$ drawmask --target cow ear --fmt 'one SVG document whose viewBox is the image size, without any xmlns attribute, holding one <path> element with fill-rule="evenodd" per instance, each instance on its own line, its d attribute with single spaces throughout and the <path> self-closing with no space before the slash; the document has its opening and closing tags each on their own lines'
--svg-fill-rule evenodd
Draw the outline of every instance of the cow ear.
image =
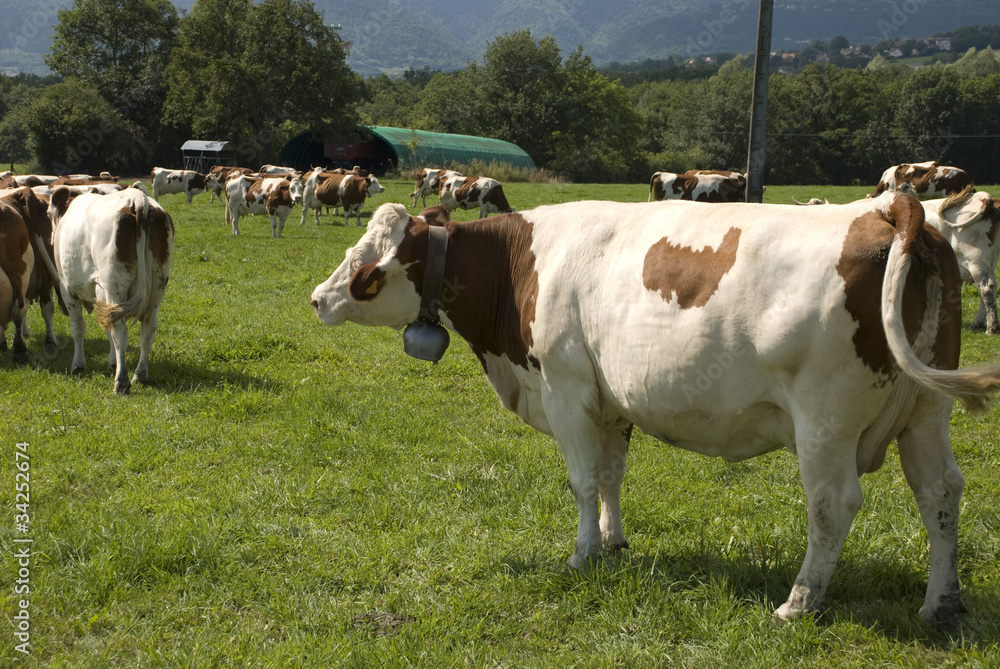
<svg viewBox="0 0 1000 669">
<path fill-rule="evenodd" d="M 353 299 L 360 302 L 373 300 L 385 285 L 386 273 L 377 263 L 368 263 L 358 268 L 350 280 L 349 291 Z"/>
</svg>

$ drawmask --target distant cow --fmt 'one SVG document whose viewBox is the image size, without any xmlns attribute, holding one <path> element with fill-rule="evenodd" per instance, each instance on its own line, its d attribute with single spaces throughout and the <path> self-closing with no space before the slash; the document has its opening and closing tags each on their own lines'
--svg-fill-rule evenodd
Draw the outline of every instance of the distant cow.
<svg viewBox="0 0 1000 669">
<path fill-rule="evenodd" d="M 268 164 L 263 164 L 258 171 L 258 174 L 300 174 L 299 171 L 292 167 L 280 166 Z"/>
<path fill-rule="evenodd" d="M 222 203 L 223 199 L 222 191 L 225 183 L 231 176 L 239 174 L 250 174 L 254 171 L 249 168 L 243 167 L 217 165 L 210 166 L 209 174 L 214 175 L 218 181 L 218 185 L 212 189 L 212 196 L 210 200 L 210 205 L 217 197 Z"/>
<path fill-rule="evenodd" d="M 960 193 L 966 188 L 973 185 L 971 177 L 961 168 L 941 165 L 934 160 L 920 163 L 906 163 L 890 167 L 883 174 L 877 186 L 868 197 L 876 197 L 885 191 L 906 193 L 921 200 L 943 198 L 955 193 Z"/>
<path fill-rule="evenodd" d="M 970 185 L 965 190 L 942 199 L 923 201 L 926 222 L 940 232 L 951 245 L 956 254 L 963 280 L 976 286 L 979 292 L 979 307 L 971 325 L 973 329 L 985 329 L 987 334 L 1000 334 L 996 302 L 997 285 L 996 278 L 996 267 L 1000 250 L 1000 202 L 984 192 L 976 192 Z"/>
<path fill-rule="evenodd" d="M 499 181 L 488 177 L 468 177 L 456 175 L 441 181 L 439 196 L 439 204 L 450 212 L 456 208 L 469 209 L 479 208 L 479 218 L 485 218 L 490 213 L 513 213 L 514 209 L 509 204 Z"/>
<path fill-rule="evenodd" d="M 745 176 L 736 172 L 727 172 L 692 170 L 683 174 L 668 172 L 655 172 L 650 179 L 649 200 L 658 201 L 666 199 L 675 199 L 705 202 L 739 202 L 745 199 L 746 181 Z"/>
<path fill-rule="evenodd" d="M 910 196 L 888 193 L 880 199 L 820 207 L 756 204 L 572 202 L 471 222 L 446 224 L 444 238 L 397 203 L 378 208 L 365 233 L 329 278 L 314 289 L 310 301 L 321 322 L 334 326 L 347 322 L 402 329 L 426 313 L 469 342 L 504 407 L 541 432 L 554 436 L 564 457 L 578 510 L 578 530 L 570 567 L 582 567 L 593 555 L 628 547 L 620 510 L 620 493 L 633 426 L 668 444 L 735 462 L 782 448 L 797 456 L 807 504 L 808 527 L 804 560 L 786 601 L 774 613 L 784 620 L 820 609 L 850 527 L 864 500 L 859 476 L 880 469 L 893 440 L 922 519 L 930 549 L 929 578 L 920 616 L 931 624 L 964 612 L 958 573 L 958 526 L 963 480 L 948 439 L 954 398 L 977 411 L 1000 385 L 1000 364 L 958 370 L 961 336 L 960 277 L 953 250 L 938 233 L 924 225 L 924 209 Z M 442 299 L 431 286 L 461 286 Z M 436 281 L 426 281 L 428 265 L 443 267 Z M 432 248 L 445 259 L 428 258 Z"/>
<path fill-rule="evenodd" d="M 460 172 L 437 168 L 422 168 L 419 172 L 417 178 L 414 191 L 411 195 L 413 198 L 413 206 L 416 206 L 419 197 L 422 201 L 422 206 L 426 208 L 426 196 L 439 192 L 441 180 L 442 181 L 454 176 L 463 176 Z"/>
<path fill-rule="evenodd" d="M 226 181 L 226 223 L 230 224 L 234 235 L 240 235 L 238 224 L 240 216 L 246 214 L 267 214 L 272 228 L 272 237 L 281 237 L 285 222 L 294 205 L 302 202 L 303 185 L 300 177 L 254 177 L 247 175 L 237 175 Z"/>
<path fill-rule="evenodd" d="M 86 194 L 73 197 L 68 189 L 58 188 L 53 191 L 49 207 L 50 217 L 55 225 L 53 244 L 60 289 L 69 313 L 74 344 L 73 370 L 81 370 L 85 367 L 84 341 L 86 328 L 81 307 L 92 310 L 111 343 L 107 364 L 116 368 L 114 389 L 117 394 L 128 394 L 132 382 L 148 383 L 148 358 L 158 325 L 158 311 L 167 287 L 173 250 L 174 230 L 172 219 L 160 205 L 138 189 L 130 188 L 109 195 Z M 133 318 L 140 321 L 140 353 L 132 381 L 128 377 L 126 365 L 128 338 L 127 321 Z"/>
<path fill-rule="evenodd" d="M 383 192 L 384 188 L 375 176 L 371 175 L 360 177 L 354 174 L 334 174 L 317 185 L 313 191 L 312 199 L 308 201 L 303 200 L 303 208 L 315 208 L 319 205 L 330 207 L 344 206 L 345 210 L 345 226 L 349 225 L 350 218 L 353 212 L 357 221 L 357 225 L 361 226 L 360 217 L 360 211 L 367 198 Z M 318 211 L 316 219 L 318 224 Z"/>
<path fill-rule="evenodd" d="M 801 202 L 794 198 L 792 200 L 794 204 L 799 205 L 817 205 L 830 204 L 828 198 L 821 199 L 816 197 L 812 197 L 806 202 Z"/>
<path fill-rule="evenodd" d="M 188 204 L 192 202 L 194 196 L 206 190 L 213 190 L 220 184 L 214 174 L 205 175 L 192 170 L 173 170 L 154 166 L 150 177 L 153 189 L 153 198 L 158 199 L 163 194 L 185 193 Z"/>
<path fill-rule="evenodd" d="M 0 196 L 0 201 L 16 210 L 26 225 L 34 258 L 34 263 L 27 286 L 26 297 L 28 304 L 38 301 L 45 326 L 46 333 L 44 343 L 46 350 L 53 351 L 57 345 L 53 324 L 54 305 L 52 296 L 53 288 L 58 284 L 58 278 L 54 263 L 54 254 L 52 244 L 52 226 L 49 218 L 47 201 L 38 197 L 35 192 L 36 188 L 23 187 Z M 25 320 L 24 336 L 28 337 L 28 333 Z M 62 296 L 56 290 L 57 296 L 61 302 Z"/>
</svg>

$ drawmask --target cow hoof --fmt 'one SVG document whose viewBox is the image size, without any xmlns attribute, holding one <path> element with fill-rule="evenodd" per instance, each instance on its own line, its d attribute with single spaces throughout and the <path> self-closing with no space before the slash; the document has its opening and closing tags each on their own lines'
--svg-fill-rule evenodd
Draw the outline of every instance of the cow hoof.
<svg viewBox="0 0 1000 669">
<path fill-rule="evenodd" d="M 44 349 L 46 353 L 53 354 L 58 351 L 58 345 L 55 339 L 46 339 L 44 343 Z"/>
<path fill-rule="evenodd" d="M 75 366 L 70 369 L 70 374 L 79 376 L 84 374 L 85 368 L 82 366 Z"/>
<path fill-rule="evenodd" d="M 126 395 L 130 394 L 131 384 L 132 383 L 126 382 L 121 384 L 117 383 L 115 385 L 115 394 Z"/>
<path fill-rule="evenodd" d="M 607 551 L 610 553 L 615 553 L 626 550 L 630 548 L 629 542 L 626 540 L 619 543 L 612 544 L 607 547 Z"/>
<path fill-rule="evenodd" d="M 954 596 L 948 597 L 943 597 L 937 606 L 933 607 L 926 605 L 921 608 L 919 614 L 922 620 L 929 626 L 945 626 L 952 625 L 958 622 L 958 614 L 968 612 L 960 595 L 956 594 Z"/>
<path fill-rule="evenodd" d="M 12 350 L 11 358 L 12 362 L 16 364 L 23 364 L 28 362 L 29 356 L 26 349 L 22 351 L 16 350 Z"/>
</svg>

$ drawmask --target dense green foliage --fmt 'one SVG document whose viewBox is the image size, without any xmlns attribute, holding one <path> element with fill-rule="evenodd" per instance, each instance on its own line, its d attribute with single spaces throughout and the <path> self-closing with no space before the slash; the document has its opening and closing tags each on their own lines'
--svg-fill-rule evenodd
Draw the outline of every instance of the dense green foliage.
<svg viewBox="0 0 1000 669">
<path fill-rule="evenodd" d="M 224 227 L 222 206 L 201 194 L 189 206 L 179 194 L 162 198 L 177 227 L 174 260 L 149 366 L 151 384 L 115 397 L 106 363 L 108 340 L 88 315 L 87 371 L 73 376 L 68 318 L 56 314 L 58 353 L 46 355 L 38 307 L 30 308 L 30 364 L 15 367 L 0 354 L 0 453 L 0 615 L 6 626 L 0 667 L 175 669 L 179 668 L 484 667 L 993 667 L 1000 663 L 1000 490 L 1000 412 L 952 416 L 952 443 L 966 482 L 960 517 L 959 566 L 967 612 L 953 628 L 930 630 L 919 619 L 929 559 L 923 525 L 892 446 L 883 468 L 862 478 L 865 498 L 837 566 L 823 614 L 779 626 L 771 613 L 786 597 L 805 553 L 806 506 L 794 456 L 782 451 L 736 464 L 685 452 L 635 431 L 621 504 L 631 548 L 576 571 L 567 568 L 578 516 L 557 445 L 504 411 L 469 347 L 456 337 L 438 366 L 405 356 L 400 333 L 387 329 L 322 326 L 307 301 L 314 286 L 325 279 L 364 230 L 324 214 L 321 226 L 297 226 L 298 209 L 277 241 L 264 217 L 247 217 L 237 238 Z M 606 198 L 645 202 L 645 184 L 513 184 L 506 189 L 516 209 L 563 201 Z M 16 652 L 12 617 L 20 607 L 10 587 L 20 574 L 14 539 L 33 537 L 29 582 L 31 655 Z M 14 448 L 26 441 L 30 465 L 30 532 L 16 531 Z M 772 187 L 764 195 L 769 203 L 820 195 L 842 203 L 864 194 L 866 188 Z M 963 331 L 963 366 L 1000 357 L 1000 337 Z M 407 202 L 414 183 L 386 180 L 387 191 L 366 205 L 363 220 L 383 201 Z M 963 291 L 965 324 L 976 310 L 972 287 Z M 128 359 L 135 366 L 138 330 L 133 324 Z"/>
</svg>

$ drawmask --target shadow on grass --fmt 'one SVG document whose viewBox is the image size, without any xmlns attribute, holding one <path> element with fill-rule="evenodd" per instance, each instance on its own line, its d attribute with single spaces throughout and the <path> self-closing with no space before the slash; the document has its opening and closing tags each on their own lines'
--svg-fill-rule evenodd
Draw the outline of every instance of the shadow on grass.
<svg viewBox="0 0 1000 669">
<path fill-rule="evenodd" d="M 544 580 L 543 590 L 561 599 L 571 593 L 579 599 L 581 588 L 590 589 L 590 597 L 600 600 L 621 590 L 636 587 L 668 593 L 680 593 L 682 599 L 703 598 L 725 600 L 731 605 L 749 605 L 772 614 L 786 599 L 801 565 L 790 557 L 764 563 L 749 556 L 729 558 L 708 552 L 694 551 L 665 555 L 642 555 L 626 550 L 592 559 L 580 569 L 572 569 L 564 562 L 553 562 L 545 557 L 531 558 L 509 555 L 500 558 L 496 567 L 508 576 L 521 580 Z M 957 638 L 972 647 L 994 646 L 1000 639 L 996 621 L 984 619 L 983 612 L 997 611 L 1000 606 L 1000 594 L 981 590 L 974 593 L 963 587 L 963 597 L 969 611 L 933 627 L 927 625 L 917 616 L 927 588 L 926 575 L 887 559 L 861 562 L 840 560 L 822 611 L 815 616 L 817 626 L 828 627 L 848 621 L 899 643 L 916 643 L 928 649 L 947 651 L 953 649 Z"/>
<path fill-rule="evenodd" d="M 244 390 L 280 390 L 284 385 L 271 379 L 253 375 L 240 370 L 237 362 L 215 362 L 208 364 L 196 356 L 187 357 L 171 356 L 159 349 L 154 341 L 149 363 L 149 383 L 138 385 L 170 393 L 181 393 L 203 388 L 226 386 Z M 29 358 L 27 363 L 16 365 L 10 362 L 9 355 L 0 365 L 7 367 L 27 367 L 59 376 L 104 377 L 113 387 L 115 368 L 108 365 L 109 344 L 106 339 L 88 336 L 84 343 L 86 366 L 82 372 L 70 372 L 74 347 L 70 337 L 57 336 L 58 346 L 56 350 L 47 350 L 42 344 L 42 337 L 33 335 L 29 344 Z M 130 344 L 127 354 L 128 370 L 130 377 L 134 372 L 139 353 L 138 343 Z"/>
</svg>

